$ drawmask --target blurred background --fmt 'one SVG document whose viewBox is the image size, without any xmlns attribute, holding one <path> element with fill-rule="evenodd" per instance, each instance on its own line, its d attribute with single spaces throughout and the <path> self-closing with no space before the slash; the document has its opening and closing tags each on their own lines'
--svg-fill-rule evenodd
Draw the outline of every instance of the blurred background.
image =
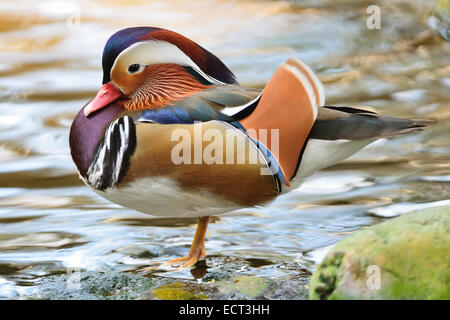
<svg viewBox="0 0 450 320">
<path fill-rule="evenodd" d="M 448 1 L 409 1 L 361 1 L 341 0 L 273 1 L 252 0 L 146 1 L 142 0 L 46 1 L 9 0 L 0 2 L 0 298 L 40 298 L 39 281 L 53 275 L 66 273 L 69 267 L 87 270 L 135 271 L 150 262 L 186 255 L 195 230 L 196 219 L 158 219 L 116 206 L 98 197 L 79 181 L 69 153 L 68 142 L 69 127 L 76 113 L 102 84 L 101 53 L 108 37 L 121 28 L 132 26 L 156 26 L 170 29 L 189 37 L 217 55 L 233 70 L 242 85 L 262 88 L 277 66 L 293 55 L 300 58 L 312 67 L 324 84 L 327 105 L 368 106 L 385 115 L 412 118 L 434 119 L 438 122 L 422 133 L 376 142 L 343 163 L 316 174 L 298 189 L 264 208 L 251 208 L 214 218 L 208 230 L 206 249 L 210 256 L 226 256 L 240 259 L 244 272 L 280 277 L 290 273 L 299 274 L 299 268 L 282 268 L 287 265 L 300 265 L 306 277 L 333 244 L 355 231 L 418 208 L 450 203 L 450 43 L 445 40 L 448 35 Z M 201 279 L 205 274 L 186 270 L 172 274 L 154 273 L 149 277 L 177 277 L 185 279 Z M 372 4 L 380 7 L 380 29 L 374 28 L 367 9 Z"/>
</svg>

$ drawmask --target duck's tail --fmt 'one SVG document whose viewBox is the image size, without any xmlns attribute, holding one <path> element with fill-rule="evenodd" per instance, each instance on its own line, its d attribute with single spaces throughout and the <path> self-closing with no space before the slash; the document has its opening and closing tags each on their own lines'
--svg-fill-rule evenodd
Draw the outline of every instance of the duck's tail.
<svg viewBox="0 0 450 320">
<path fill-rule="evenodd" d="M 388 138 L 424 130 L 433 120 L 414 120 L 390 117 L 384 116 L 380 116 L 375 112 L 360 108 L 348 107 L 324 106 L 319 108 L 319 112 L 311 132 L 311 138 L 326 140 L 337 140 L 342 139 L 355 141 L 360 140 L 379 138 Z"/>
<path fill-rule="evenodd" d="M 311 70 L 302 62 L 294 59 L 290 59 L 278 68 L 262 92 L 257 104 L 248 115 L 239 122 L 248 130 L 248 134 L 266 147 L 276 159 L 282 172 L 283 180 L 288 186 L 291 180 L 297 177 L 303 178 L 313 173 L 317 170 L 330 166 L 348 157 L 361 149 L 368 144 L 380 138 L 387 138 L 416 132 L 424 130 L 431 121 L 427 120 L 412 120 L 381 116 L 372 111 L 361 108 L 347 107 L 325 106 L 324 91 L 321 83 Z"/>
<path fill-rule="evenodd" d="M 388 138 L 418 132 L 423 130 L 434 121 L 428 120 L 413 120 L 381 116 L 379 116 L 374 112 L 363 109 L 350 107 L 342 107 L 327 106 L 319 108 L 318 116 L 310 133 L 308 142 L 305 148 L 301 163 L 296 174 L 296 182 L 293 187 L 297 186 L 306 178 L 321 169 L 329 167 L 349 157 L 377 139 L 384 138 Z"/>
</svg>

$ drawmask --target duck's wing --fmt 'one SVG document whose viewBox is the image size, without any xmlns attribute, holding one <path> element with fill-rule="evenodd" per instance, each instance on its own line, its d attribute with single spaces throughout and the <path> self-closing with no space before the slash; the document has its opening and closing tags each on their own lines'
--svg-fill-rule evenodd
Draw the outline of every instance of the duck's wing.
<svg viewBox="0 0 450 320">
<path fill-rule="evenodd" d="M 287 186 L 295 176 L 302 158 L 303 151 L 307 143 L 310 131 L 316 119 L 318 106 L 324 104 L 324 97 L 323 88 L 320 82 L 311 70 L 303 63 L 294 59 L 290 59 L 277 69 L 264 89 L 257 103 L 250 112 L 241 111 L 235 116 L 244 114 L 245 118 L 238 120 L 253 138 L 265 144 L 274 155 L 280 165 Z"/>
<path fill-rule="evenodd" d="M 218 85 L 184 99 L 176 101 L 162 109 L 156 110 L 144 110 L 138 118 L 138 122 L 148 122 L 162 124 L 192 124 L 198 121 L 202 122 L 216 120 L 225 122 L 244 132 L 259 148 L 263 149 L 270 163 L 275 164 L 272 168 L 276 168 L 276 175 L 284 184 L 289 185 L 289 181 L 295 176 L 308 136 L 317 115 L 317 106 L 324 103 L 323 89 L 317 78 L 307 66 L 299 61 L 290 59 L 278 68 L 266 86 L 262 91 L 247 88 L 236 85 Z"/>
<path fill-rule="evenodd" d="M 182 189 L 203 193 L 211 193 L 240 204 L 250 205 L 261 204 L 272 199 L 281 192 L 282 183 L 288 185 L 301 155 L 301 151 L 314 121 L 317 111 L 315 92 L 306 74 L 302 75 L 293 62 L 289 62 L 280 67 L 263 91 L 241 87 L 237 85 L 219 85 L 181 100 L 177 101 L 159 110 L 147 110 L 131 115 L 135 122 L 136 147 L 128 162 L 129 166 L 123 178 L 117 186 L 127 186 L 137 179 L 163 177 Z"/>
<path fill-rule="evenodd" d="M 176 186 L 181 191 L 189 191 L 189 194 L 210 195 L 219 199 L 246 206 L 262 204 L 273 199 L 281 191 L 279 178 L 270 168 L 267 157 L 252 139 L 242 131 L 223 121 L 212 120 L 205 122 L 197 122 L 193 124 L 180 124 L 136 123 L 135 129 L 137 142 L 135 150 L 129 160 L 129 167 L 123 179 L 118 187 L 124 187 L 132 185 L 137 180 L 150 182 L 159 179 L 170 185 Z"/>
<path fill-rule="evenodd" d="M 173 124 L 177 123 L 186 124 L 191 124 L 197 121 L 206 121 L 217 120 L 231 122 L 243 118 L 235 115 L 245 109 L 249 110 L 253 105 L 257 103 L 261 90 L 248 88 L 237 85 L 225 85 L 214 85 L 203 91 L 197 92 L 188 97 L 173 102 L 165 107 L 155 110 L 146 110 L 142 111 L 138 121 L 143 122 L 153 122 L 163 124 Z"/>
</svg>

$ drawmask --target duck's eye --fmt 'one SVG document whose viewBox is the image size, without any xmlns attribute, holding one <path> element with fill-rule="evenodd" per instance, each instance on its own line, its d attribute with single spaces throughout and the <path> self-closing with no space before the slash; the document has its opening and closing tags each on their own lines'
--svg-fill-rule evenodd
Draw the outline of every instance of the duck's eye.
<svg viewBox="0 0 450 320">
<path fill-rule="evenodd" d="M 133 73 L 139 70 L 140 66 L 139 64 L 133 64 L 128 67 L 128 71 L 129 73 Z"/>
</svg>

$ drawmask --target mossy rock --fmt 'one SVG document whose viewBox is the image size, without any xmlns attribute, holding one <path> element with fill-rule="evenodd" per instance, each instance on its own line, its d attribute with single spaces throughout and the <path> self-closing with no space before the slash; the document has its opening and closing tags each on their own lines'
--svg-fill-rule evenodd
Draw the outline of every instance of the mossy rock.
<svg viewBox="0 0 450 320">
<path fill-rule="evenodd" d="M 196 293 L 196 289 L 190 287 L 187 283 L 181 282 L 173 282 L 175 283 L 166 284 L 152 290 L 152 294 L 153 294 L 155 298 L 162 300 L 204 300 L 209 298 L 205 295 Z"/>
<path fill-rule="evenodd" d="M 234 296 L 240 297 L 240 299 L 244 299 L 262 297 L 268 288 L 271 280 L 265 278 L 253 276 L 241 276 L 239 277 L 235 277 L 231 279 L 217 282 L 216 285 L 222 292 L 233 293 L 233 297 Z"/>
<path fill-rule="evenodd" d="M 337 244 L 328 254 L 312 276 L 310 287 L 310 299 L 450 299 L 450 206 L 443 206 L 417 211 L 392 219 L 358 232 Z"/>
<path fill-rule="evenodd" d="M 236 291 L 246 296 L 254 298 L 260 296 L 262 296 L 268 287 L 269 281 L 264 278 L 252 276 L 242 276 L 244 277 L 234 278 L 232 286 L 232 290 Z"/>
<path fill-rule="evenodd" d="M 440 11 L 441 12 L 446 14 L 448 18 L 449 16 L 450 18 L 450 1 L 448 0 L 438 0 L 438 4 L 437 6 Z"/>
</svg>

